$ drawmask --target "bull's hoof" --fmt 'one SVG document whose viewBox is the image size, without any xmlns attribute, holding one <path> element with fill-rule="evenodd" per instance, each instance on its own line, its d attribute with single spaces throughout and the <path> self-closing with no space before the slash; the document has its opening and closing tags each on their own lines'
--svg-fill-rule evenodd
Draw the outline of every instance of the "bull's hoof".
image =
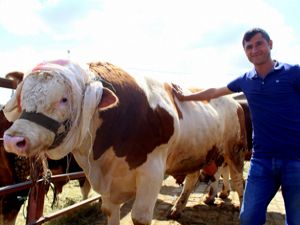
<svg viewBox="0 0 300 225">
<path fill-rule="evenodd" d="M 220 198 L 224 200 L 225 199 L 227 199 L 230 193 L 230 191 L 224 191 L 226 192 L 221 192 L 219 195 Z"/>
<path fill-rule="evenodd" d="M 167 216 L 168 219 L 176 220 L 180 218 L 181 216 L 181 212 L 175 210 L 177 209 L 173 208 L 169 211 L 169 212 Z"/>
<path fill-rule="evenodd" d="M 233 204 L 233 210 L 236 211 L 240 211 L 240 204 L 234 203 Z"/>
<path fill-rule="evenodd" d="M 209 196 L 206 196 L 206 197 L 203 202 L 207 205 L 214 205 L 215 200 L 216 199 Z"/>
<path fill-rule="evenodd" d="M 133 224 L 136 225 L 151 225 L 148 223 L 142 223 L 132 218 Z"/>
</svg>

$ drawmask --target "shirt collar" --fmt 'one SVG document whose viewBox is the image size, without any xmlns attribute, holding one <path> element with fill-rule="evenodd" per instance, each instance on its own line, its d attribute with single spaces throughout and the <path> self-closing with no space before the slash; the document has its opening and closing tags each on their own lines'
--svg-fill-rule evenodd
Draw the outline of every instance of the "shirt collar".
<svg viewBox="0 0 300 225">
<path fill-rule="evenodd" d="M 284 64 L 279 62 L 275 60 L 274 59 L 274 64 L 273 68 L 270 72 L 270 73 L 274 71 L 278 71 L 283 69 L 284 68 Z M 248 72 L 247 77 L 251 79 L 259 78 L 258 77 L 258 75 L 254 67 L 252 70 Z"/>
</svg>

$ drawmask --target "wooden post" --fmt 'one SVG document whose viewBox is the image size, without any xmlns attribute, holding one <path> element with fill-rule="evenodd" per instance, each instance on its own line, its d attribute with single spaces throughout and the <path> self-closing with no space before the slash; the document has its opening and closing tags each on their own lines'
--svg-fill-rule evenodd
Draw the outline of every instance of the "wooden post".
<svg viewBox="0 0 300 225">
<path fill-rule="evenodd" d="M 29 195 L 27 210 L 27 213 L 26 224 L 31 224 L 38 220 L 39 218 L 43 216 L 44 202 L 46 191 L 49 187 L 49 183 L 47 182 L 37 182 L 31 189 Z"/>
</svg>

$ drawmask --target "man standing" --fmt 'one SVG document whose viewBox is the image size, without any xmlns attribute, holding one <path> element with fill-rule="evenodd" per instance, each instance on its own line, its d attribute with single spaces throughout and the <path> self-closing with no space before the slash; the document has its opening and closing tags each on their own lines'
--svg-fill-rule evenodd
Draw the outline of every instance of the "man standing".
<svg viewBox="0 0 300 225">
<path fill-rule="evenodd" d="M 208 100 L 236 92 L 243 92 L 248 102 L 251 114 L 253 126 L 253 151 L 240 214 L 240 219 L 241 225 L 261 225 L 265 223 L 266 219 L 266 213 L 268 205 L 281 186 L 285 206 L 286 216 L 286 224 L 291 225 L 300 225 L 300 69 L 299 65 L 292 65 L 276 61 L 271 58 L 271 51 L 273 43 L 266 31 L 260 28 L 255 28 L 245 32 L 242 42 L 245 53 L 248 59 L 254 66 L 252 70 L 242 75 L 230 82 L 227 86 L 218 88 L 212 88 L 191 94 L 184 94 L 179 86 L 173 84 L 173 91 L 177 98 L 182 101 L 193 101 Z"/>
</svg>

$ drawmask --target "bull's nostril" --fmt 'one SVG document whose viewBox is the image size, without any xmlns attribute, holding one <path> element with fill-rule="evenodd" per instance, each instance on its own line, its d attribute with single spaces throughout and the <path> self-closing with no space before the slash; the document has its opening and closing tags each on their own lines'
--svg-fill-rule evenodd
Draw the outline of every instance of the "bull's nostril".
<svg viewBox="0 0 300 225">
<path fill-rule="evenodd" d="M 16 143 L 17 147 L 24 147 L 26 144 L 26 140 L 25 139 Z"/>
<path fill-rule="evenodd" d="M 3 144 L 6 151 L 12 153 L 22 156 L 27 156 L 27 152 L 29 145 L 30 142 L 29 141 L 26 137 L 20 136 L 13 136 L 11 135 L 6 133 L 5 135 L 4 133 L 3 140 L 4 138 Z"/>
</svg>

